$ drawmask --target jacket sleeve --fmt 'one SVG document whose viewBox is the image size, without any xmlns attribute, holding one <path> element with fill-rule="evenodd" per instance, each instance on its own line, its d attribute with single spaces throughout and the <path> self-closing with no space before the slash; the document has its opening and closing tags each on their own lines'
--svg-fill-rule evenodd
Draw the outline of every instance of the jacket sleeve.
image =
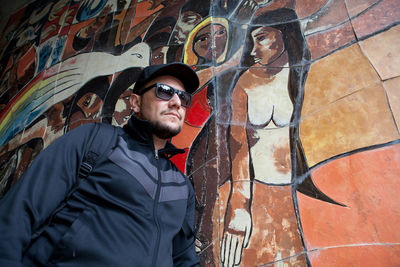
<svg viewBox="0 0 400 267">
<path fill-rule="evenodd" d="M 39 227 L 43 224 L 66 197 L 69 191 L 77 181 L 77 175 L 81 161 L 86 152 L 86 148 L 85 144 L 89 141 L 91 131 L 94 129 L 94 124 L 86 124 L 71 131 L 59 138 L 39 154 L 28 169 L 20 179 L 0 201 L 0 266 L 23 266 L 21 264 L 23 253 L 29 244 L 32 236 Z"/>
<path fill-rule="evenodd" d="M 195 251 L 194 219 L 195 201 L 195 196 L 193 188 L 190 182 L 188 182 L 189 188 L 189 195 L 185 219 L 183 223 L 181 231 L 176 235 L 173 241 L 173 255 L 174 267 L 182 266 L 183 267 L 194 266 L 198 266 L 199 262 L 199 259 Z"/>
</svg>

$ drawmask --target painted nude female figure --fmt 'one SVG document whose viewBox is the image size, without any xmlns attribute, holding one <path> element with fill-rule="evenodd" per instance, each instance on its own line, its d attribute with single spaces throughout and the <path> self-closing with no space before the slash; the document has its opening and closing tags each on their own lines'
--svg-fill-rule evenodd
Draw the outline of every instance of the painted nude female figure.
<svg viewBox="0 0 400 267">
<path fill-rule="evenodd" d="M 251 65 L 239 78 L 231 93 L 231 116 L 230 129 L 228 133 L 232 175 L 229 187 L 229 194 L 223 220 L 223 230 L 220 253 L 221 261 L 226 266 L 239 265 L 242 260 L 243 249 L 247 248 L 246 253 L 254 258 L 245 259 L 245 265 L 257 265 L 280 261 L 291 266 L 305 266 L 308 262 L 305 252 L 297 205 L 297 191 L 301 192 L 315 198 L 337 204 L 316 188 L 311 179 L 299 136 L 300 115 L 304 93 L 303 88 L 309 66 L 309 52 L 300 28 L 296 13 L 290 9 L 283 8 L 261 14 L 252 20 L 252 25 L 261 25 L 248 28 L 250 44 L 248 49 L 249 55 L 244 59 L 253 58 Z M 221 203 L 225 203 L 222 195 Z"/>
<path fill-rule="evenodd" d="M 303 89 L 309 65 L 309 54 L 295 11 L 286 7 L 275 10 L 262 12 L 252 20 L 247 30 L 246 47 L 243 53 L 242 62 L 228 71 L 214 72 L 215 76 L 211 85 L 213 89 L 208 97 L 212 111 L 209 118 L 191 146 L 185 171 L 192 178 L 201 209 L 198 215 L 200 219 L 198 238 L 200 242 L 200 254 L 202 266 L 218 266 L 219 261 L 225 266 L 255 266 L 282 260 L 286 264 L 299 266 L 306 265 L 308 260 L 305 254 L 300 221 L 297 206 L 297 191 L 318 199 L 336 203 L 317 189 L 311 179 L 299 137 L 300 114 L 303 98 Z M 230 41 L 242 42 L 244 38 L 229 38 Z M 199 31 L 191 36 L 202 36 Z M 205 68 L 200 71 L 207 71 L 212 68 Z M 192 62 L 201 65 L 205 62 Z"/>
</svg>

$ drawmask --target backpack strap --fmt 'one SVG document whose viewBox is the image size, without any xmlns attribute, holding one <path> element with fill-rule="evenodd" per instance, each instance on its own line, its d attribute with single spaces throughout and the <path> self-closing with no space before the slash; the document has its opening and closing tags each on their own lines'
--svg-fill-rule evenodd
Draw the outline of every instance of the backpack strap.
<svg viewBox="0 0 400 267">
<path fill-rule="evenodd" d="M 115 145 L 118 134 L 117 128 L 111 125 L 103 123 L 96 123 L 96 127 L 89 143 L 90 145 L 88 151 L 84 157 L 79 169 L 78 176 L 80 178 L 87 178 L 90 173 L 96 165 L 98 159 L 105 155 Z"/>
<path fill-rule="evenodd" d="M 34 231 L 32 235 L 32 240 L 33 240 L 39 237 L 47 225 L 52 221 L 54 216 L 61 210 L 65 207 L 66 204 L 72 195 L 78 188 L 82 179 L 86 179 L 95 166 L 98 159 L 105 155 L 115 145 L 118 136 L 118 132 L 117 127 L 108 124 L 100 123 L 96 123 L 95 128 L 89 140 L 89 147 L 88 151 L 84 157 L 79 169 L 76 183 L 73 186 L 68 193 L 66 197 L 60 204 L 37 230 Z"/>
</svg>

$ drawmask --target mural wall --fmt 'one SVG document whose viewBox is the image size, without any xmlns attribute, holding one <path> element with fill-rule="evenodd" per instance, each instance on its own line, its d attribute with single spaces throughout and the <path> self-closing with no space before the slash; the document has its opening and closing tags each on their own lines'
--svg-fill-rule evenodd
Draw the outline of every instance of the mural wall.
<svg viewBox="0 0 400 267">
<path fill-rule="evenodd" d="M 11 15 L 0 40 L 0 190 L 2 196 L 18 180 L 37 154 L 57 138 L 80 125 L 91 122 L 102 122 L 123 126 L 132 114 L 128 100 L 132 88 L 141 68 L 146 65 L 179 61 L 191 65 L 199 75 L 201 84 L 188 111 L 183 131 L 171 141 L 179 147 L 187 147 L 185 155 L 173 158 L 178 167 L 190 177 L 197 195 L 196 219 L 197 239 L 195 244 L 203 266 L 400 266 L 400 232 L 397 225 L 400 220 L 400 133 L 400 0 L 82 0 L 37 0 Z"/>
</svg>

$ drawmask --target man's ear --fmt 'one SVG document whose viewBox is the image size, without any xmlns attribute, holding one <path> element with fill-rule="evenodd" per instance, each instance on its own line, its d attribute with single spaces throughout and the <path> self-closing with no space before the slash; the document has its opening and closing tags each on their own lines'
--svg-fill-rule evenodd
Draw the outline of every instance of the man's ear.
<svg viewBox="0 0 400 267">
<path fill-rule="evenodd" d="M 141 96 L 136 94 L 132 93 L 129 100 L 131 106 L 134 112 L 134 113 L 138 113 L 140 112 L 141 104 Z"/>
</svg>

